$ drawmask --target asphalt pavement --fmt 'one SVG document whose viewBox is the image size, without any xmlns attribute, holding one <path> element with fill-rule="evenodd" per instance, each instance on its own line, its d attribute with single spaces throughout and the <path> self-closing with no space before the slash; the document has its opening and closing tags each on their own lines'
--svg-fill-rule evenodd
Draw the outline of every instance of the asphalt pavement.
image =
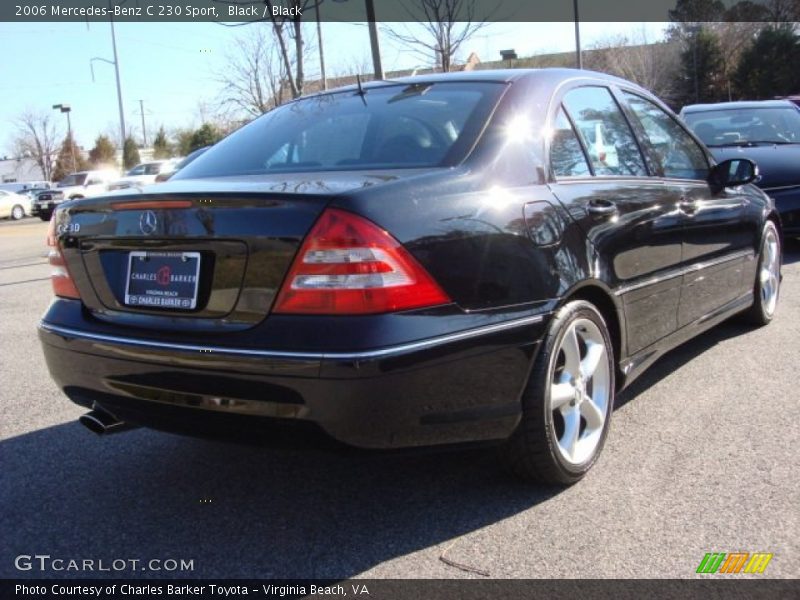
<svg viewBox="0 0 800 600">
<path fill-rule="evenodd" d="M 618 399 L 609 438 L 601 459 L 583 482 L 565 490 L 518 484 L 498 467 L 492 449 L 405 456 L 330 454 L 207 441 L 141 429 L 101 438 L 90 433 L 75 421 L 84 410 L 72 405 L 49 378 L 36 335 L 36 325 L 51 299 L 44 243 L 46 224 L 30 219 L 0 223 L 0 577 L 120 577 L 399 578 L 692 577 L 705 552 L 769 552 L 775 554 L 763 577 L 800 577 L 800 491 L 796 453 L 800 443 L 798 375 L 800 352 L 800 243 L 786 248 L 783 289 L 776 318 L 770 326 L 756 330 L 731 320 L 665 356 Z M 134 571 L 82 572 L 15 568 L 15 557 L 38 554 L 68 560 L 142 560 Z M 192 571 L 140 570 L 151 559 L 193 561 Z"/>
</svg>

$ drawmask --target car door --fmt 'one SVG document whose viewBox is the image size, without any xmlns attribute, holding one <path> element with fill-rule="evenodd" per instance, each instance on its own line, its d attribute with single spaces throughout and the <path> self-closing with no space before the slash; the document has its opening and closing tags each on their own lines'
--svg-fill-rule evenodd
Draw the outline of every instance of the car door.
<svg viewBox="0 0 800 600">
<path fill-rule="evenodd" d="M 625 313 L 627 350 L 630 355 L 672 333 L 677 327 L 677 312 L 680 296 L 680 278 L 671 276 L 679 266 L 681 259 L 682 234 L 680 217 L 674 209 L 674 198 L 662 179 L 651 173 L 627 119 L 609 88 L 604 86 L 587 85 L 573 88 L 564 93 L 553 117 L 550 157 L 553 181 L 551 190 L 582 228 L 597 252 L 596 269 L 605 271 L 594 275 L 607 281 L 621 298 Z"/>
<path fill-rule="evenodd" d="M 109 182 L 104 178 L 98 175 L 91 175 L 87 177 L 87 181 L 85 185 L 85 196 L 92 196 L 100 194 L 106 190 Z"/>
<path fill-rule="evenodd" d="M 709 163 L 707 154 L 678 120 L 650 99 L 632 91 L 623 90 L 621 94 L 637 123 L 641 125 L 643 136 L 663 172 L 666 185 L 679 193 L 678 205 L 684 230 L 683 237 L 682 263 L 684 271 L 678 321 L 679 328 L 703 318 L 738 298 L 743 294 L 743 274 L 747 260 L 752 260 L 758 224 L 756 219 L 745 215 L 747 197 L 741 190 L 725 189 L 715 192 L 707 182 Z"/>
<path fill-rule="evenodd" d="M 11 197 L 9 193 L 3 190 L 0 190 L 0 218 L 6 218 L 10 217 L 13 206 L 11 201 Z"/>
</svg>

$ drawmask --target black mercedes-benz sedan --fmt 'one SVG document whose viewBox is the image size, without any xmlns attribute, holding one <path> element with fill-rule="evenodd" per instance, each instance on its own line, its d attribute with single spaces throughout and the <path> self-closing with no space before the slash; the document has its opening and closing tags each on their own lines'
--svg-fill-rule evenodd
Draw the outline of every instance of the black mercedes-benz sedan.
<svg viewBox="0 0 800 600">
<path fill-rule="evenodd" d="M 511 470 L 526 479 L 566 484 L 579 480 L 597 459 L 609 429 L 615 395 L 665 352 L 738 312 L 761 326 L 773 318 L 780 284 L 781 226 L 772 201 L 752 184 L 758 170 L 747 158 L 716 163 L 704 147 L 660 101 L 636 85 L 597 73 L 569 70 L 512 70 L 435 75 L 357 85 L 297 100 L 275 109 L 221 141 L 165 183 L 126 193 L 65 203 L 55 212 L 49 238 L 55 298 L 38 329 L 52 377 L 72 401 L 92 410 L 80 420 L 99 434 L 137 425 L 196 434 L 255 432 L 265 439 L 308 430 L 353 447 L 383 449 L 481 442 L 496 442 Z"/>
</svg>

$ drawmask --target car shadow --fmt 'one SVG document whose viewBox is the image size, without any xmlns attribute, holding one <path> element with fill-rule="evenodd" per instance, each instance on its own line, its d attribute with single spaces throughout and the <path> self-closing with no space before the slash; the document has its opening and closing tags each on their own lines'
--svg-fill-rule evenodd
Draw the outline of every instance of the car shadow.
<svg viewBox="0 0 800 600">
<path fill-rule="evenodd" d="M 0 543 L 5 560 L 0 561 L 0 577 L 80 577 L 129 576 L 133 573 L 15 571 L 13 556 L 43 554 L 66 559 L 181 559 L 194 561 L 193 572 L 137 572 L 136 577 L 265 578 L 343 578 L 357 575 L 386 561 L 450 541 L 517 514 L 557 496 L 561 489 L 519 484 L 499 467 L 493 448 L 410 455 L 324 452 L 279 449 L 195 439 L 141 429 L 101 438 L 90 434 L 74 421 L 1 441 L 0 448 L 3 458 L 0 474 L 0 501 L 5 517 Z M 665 355 L 618 397 L 617 408 L 635 400 L 653 385 L 716 344 L 753 329 L 732 319 Z"/>
<path fill-rule="evenodd" d="M 2 441 L 0 449 L 4 458 L 0 481 L 0 503 L 4 508 L 0 577 L 92 577 L 103 576 L 241 578 L 340 578 L 355 575 L 388 560 L 453 539 L 519 513 L 556 495 L 561 490 L 517 483 L 500 469 L 490 448 L 420 455 L 328 454 L 311 451 L 289 451 L 193 439 L 141 429 L 102 438 L 91 435 L 76 423 L 67 423 Z M 194 572 L 101 573 L 16 571 L 13 557 L 36 554 L 69 559 L 103 559 L 107 565 L 114 559 L 193 559 Z"/>
<path fill-rule="evenodd" d="M 754 327 L 741 318 L 736 316 L 716 326 L 670 351 L 661 357 L 629 386 L 617 395 L 615 402 L 615 410 L 634 400 L 664 378 L 721 342 L 752 332 Z"/>
<path fill-rule="evenodd" d="M 783 259 L 783 264 L 791 264 L 800 262 L 800 239 L 794 238 L 784 238 Z"/>
</svg>

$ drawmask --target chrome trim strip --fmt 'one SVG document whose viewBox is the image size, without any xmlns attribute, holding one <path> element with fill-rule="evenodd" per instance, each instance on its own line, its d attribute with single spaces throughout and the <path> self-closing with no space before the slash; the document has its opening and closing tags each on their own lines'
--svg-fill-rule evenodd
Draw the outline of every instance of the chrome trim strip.
<svg viewBox="0 0 800 600">
<path fill-rule="evenodd" d="M 767 188 L 762 188 L 762 191 L 767 192 L 771 192 L 787 190 L 798 188 L 800 189 L 800 184 L 793 184 L 791 185 L 779 186 Z"/>
<path fill-rule="evenodd" d="M 62 327 L 41 321 L 39 327 L 45 331 L 68 338 L 74 338 L 163 350 L 174 350 L 212 354 L 222 354 L 266 358 L 305 360 L 368 360 L 425 349 L 449 343 L 486 335 L 541 322 L 545 318 L 542 314 L 522 318 L 410 343 L 374 350 L 349 353 L 334 352 L 330 353 L 313 353 L 258 350 L 160 342 L 93 333 Z"/>
<path fill-rule="evenodd" d="M 656 276 L 644 281 L 621 287 L 614 291 L 615 296 L 620 296 L 626 293 L 663 282 L 678 277 L 707 268 L 735 260 L 744 257 L 752 259 L 755 255 L 753 251 L 749 250 L 740 251 L 721 257 L 707 261 L 697 263 Z"/>
</svg>

